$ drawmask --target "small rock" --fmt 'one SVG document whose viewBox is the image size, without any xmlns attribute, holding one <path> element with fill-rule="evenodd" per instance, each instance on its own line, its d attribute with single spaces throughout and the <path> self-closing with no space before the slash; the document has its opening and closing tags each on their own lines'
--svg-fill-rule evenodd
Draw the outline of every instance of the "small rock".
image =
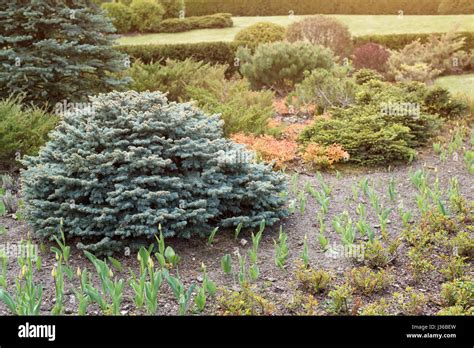
<svg viewBox="0 0 474 348">
<path fill-rule="evenodd" d="M 244 246 L 248 243 L 247 240 L 243 239 L 241 239 L 240 243 L 243 247 Z"/>
<path fill-rule="evenodd" d="M 128 314 L 128 310 L 123 310 L 119 313 L 121 313 L 121 315 L 127 315 Z"/>
<path fill-rule="evenodd" d="M 198 275 L 197 278 L 198 281 L 201 282 L 203 281 L 203 277 L 200 275 Z"/>
<path fill-rule="evenodd" d="M 275 288 L 277 291 L 282 292 L 285 290 L 283 287 L 276 285 Z"/>
</svg>

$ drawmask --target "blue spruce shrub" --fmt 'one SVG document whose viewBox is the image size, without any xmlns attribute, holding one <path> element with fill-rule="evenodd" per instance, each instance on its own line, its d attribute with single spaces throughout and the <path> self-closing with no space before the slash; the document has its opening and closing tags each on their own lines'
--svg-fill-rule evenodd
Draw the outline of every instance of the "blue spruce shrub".
<svg viewBox="0 0 474 348">
<path fill-rule="evenodd" d="M 230 227 L 242 222 L 245 227 L 255 227 L 263 218 L 269 226 L 286 215 L 282 193 L 287 188 L 283 174 L 275 172 L 268 166 L 245 160 L 252 157 L 252 153 L 223 137 L 222 122 L 218 115 L 208 116 L 190 103 L 169 102 L 161 92 L 129 92 L 102 94 L 92 98 L 90 108 L 72 111 L 66 114 L 56 129 L 50 134 L 51 140 L 41 149 L 37 157 L 25 157 L 22 178 L 26 215 L 38 236 L 45 238 L 57 234 L 60 223 L 68 237 L 79 237 L 82 242 L 100 239 L 96 245 L 132 238 L 153 237 L 160 223 L 165 236 L 189 237 L 194 234 L 204 235 L 210 232 L 213 226 Z"/>
</svg>

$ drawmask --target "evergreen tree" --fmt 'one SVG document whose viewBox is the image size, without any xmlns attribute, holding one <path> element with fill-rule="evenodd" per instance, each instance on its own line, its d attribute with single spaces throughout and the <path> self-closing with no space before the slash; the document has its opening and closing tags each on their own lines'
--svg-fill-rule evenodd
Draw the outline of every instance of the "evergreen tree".
<svg viewBox="0 0 474 348">
<path fill-rule="evenodd" d="M 193 234 L 206 235 L 216 225 L 228 227 L 242 223 L 244 227 L 257 227 L 263 218 L 269 226 L 287 214 L 284 208 L 285 198 L 280 194 L 287 189 L 284 175 L 273 171 L 270 166 L 253 162 L 251 152 L 223 137 L 222 122 L 217 115 L 208 116 L 191 104 L 169 103 L 161 92 L 135 92 L 131 91 L 105 94 L 92 98 L 92 108 L 66 114 L 57 128 L 50 134 L 51 140 L 40 151 L 37 157 L 27 157 L 23 162 L 28 168 L 22 173 L 23 191 L 27 218 L 40 237 L 48 237 L 57 233 L 61 221 L 67 236 L 80 237 L 83 243 L 94 237 L 102 238 L 98 245 L 114 243 L 125 238 L 154 237 L 160 223 L 165 236 L 189 237 Z"/>
<path fill-rule="evenodd" d="M 25 100 L 40 105 L 47 104 L 51 107 L 63 100 L 70 102 L 85 100 L 87 95 L 102 91 L 108 91 L 119 88 L 125 81 L 116 78 L 112 73 L 126 68 L 127 57 L 112 48 L 115 37 L 111 34 L 116 30 L 98 6 L 87 0 L 0 0 L 0 67 L 0 96 L 4 98 L 10 95 L 24 94 Z"/>
</svg>

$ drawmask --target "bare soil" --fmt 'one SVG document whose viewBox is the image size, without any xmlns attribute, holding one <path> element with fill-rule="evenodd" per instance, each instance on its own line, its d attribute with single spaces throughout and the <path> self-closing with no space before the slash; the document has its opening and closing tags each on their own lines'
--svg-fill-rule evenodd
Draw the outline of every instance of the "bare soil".
<svg viewBox="0 0 474 348">
<path fill-rule="evenodd" d="M 337 178 L 334 172 L 323 173 L 324 180 L 333 188 L 328 215 L 326 219 L 327 228 L 326 235 L 331 244 L 340 244 L 340 237 L 332 230 L 331 221 L 334 216 L 346 210 L 356 220 L 355 209 L 360 202 L 366 203 L 369 220 L 372 226 L 378 226 L 379 222 L 368 201 L 361 194 L 358 202 L 353 200 L 351 186 L 367 176 L 378 193 L 383 206 L 394 208 L 390 218 L 389 233 L 393 236 L 399 235 L 403 229 L 398 213 L 398 203 L 402 201 L 405 208 L 417 212 L 415 197 L 416 190 L 409 180 L 409 172 L 424 168 L 433 174 L 437 173 L 442 189 L 447 189 L 450 178 L 458 177 L 462 195 L 469 201 L 474 201 L 474 177 L 468 173 L 460 155 L 458 161 L 450 157 L 444 164 L 429 148 L 412 164 L 393 167 L 369 169 L 339 168 L 343 177 Z M 305 213 L 301 215 L 298 209 L 293 215 L 282 221 L 283 228 L 288 234 L 289 257 L 286 269 L 282 270 L 274 265 L 274 242 L 278 237 L 279 225 L 266 228 L 259 249 L 260 277 L 256 284 L 257 292 L 275 304 L 276 308 L 275 314 L 286 315 L 295 314 L 287 307 L 294 295 L 296 286 L 294 276 L 297 265 L 302 253 L 304 236 L 308 235 L 308 241 L 311 264 L 316 268 L 323 268 L 332 272 L 335 276 L 332 286 L 342 283 L 344 276 L 354 265 L 353 260 L 343 257 L 334 257 L 322 251 L 317 240 L 319 225 L 316 215 L 320 207 L 309 195 Z M 208 276 L 217 283 L 218 287 L 234 288 L 233 278 L 223 274 L 220 263 L 221 257 L 228 253 L 233 255 L 233 270 L 239 269 L 234 254 L 238 251 L 245 256 L 251 245 L 250 231 L 243 231 L 237 240 L 233 240 L 233 231 L 219 231 L 212 246 L 207 245 L 207 240 L 196 238 L 188 240 L 176 239 L 165 240 L 182 257 L 179 266 L 179 274 L 186 285 L 193 283 L 198 284 L 202 283 L 201 262 L 207 266 Z M 382 297 L 389 297 L 393 292 L 402 290 L 407 286 L 411 286 L 427 295 L 430 300 L 423 314 L 432 315 L 439 310 L 439 293 L 442 277 L 437 271 L 418 282 L 414 282 L 406 255 L 406 246 L 402 245 L 398 256 L 387 269 L 394 277 L 393 283 L 380 294 L 368 296 L 356 296 L 359 303 L 363 305 Z M 33 242 L 38 244 L 45 243 L 47 252 L 41 252 L 42 262 L 42 269 L 36 272 L 36 278 L 44 287 L 42 314 L 48 315 L 54 304 L 55 289 L 51 271 L 56 261 L 49 249 L 54 243 L 38 240 L 24 221 L 18 221 L 10 217 L 1 217 L 0 224 L 7 227 L 7 233 L 0 236 L 0 245 L 15 243 L 30 236 Z M 173 315 L 177 313 L 177 304 L 168 286 L 164 285 L 160 293 L 158 315 Z M 78 288 L 78 280 L 66 281 L 66 293 L 65 300 L 66 314 L 77 313 L 77 304 L 71 290 L 71 284 Z M 71 265 L 74 270 L 78 268 L 92 270 L 92 266 L 81 251 L 72 246 Z M 122 307 L 122 315 L 145 314 L 136 309 L 132 301 L 133 295 L 131 288 L 126 285 Z M 117 254 L 113 256 L 120 260 L 126 271 L 129 267 L 138 273 L 138 265 L 135 252 L 129 256 Z M 8 288 L 14 290 L 14 280 L 21 270 L 13 258 L 8 264 Z M 299 177 L 299 186 L 302 190 L 306 182 L 310 182 L 314 187 L 319 187 L 315 174 L 303 173 Z M 390 201 L 387 190 L 391 178 L 395 179 L 398 198 L 396 203 Z M 217 302 L 211 300 L 203 314 L 220 314 Z M 89 315 L 101 315 L 98 307 L 92 304 L 89 308 Z M 116 272 L 117 276 L 129 280 L 131 275 L 127 272 Z M 10 311 L 0 302 L 0 315 L 7 315 Z M 321 303 L 325 302 L 326 293 L 317 298 Z M 471 261 L 469 272 L 472 277 L 473 269 Z M 413 220 L 418 219 L 415 213 Z M 325 313 L 323 305 L 321 313 Z"/>
</svg>

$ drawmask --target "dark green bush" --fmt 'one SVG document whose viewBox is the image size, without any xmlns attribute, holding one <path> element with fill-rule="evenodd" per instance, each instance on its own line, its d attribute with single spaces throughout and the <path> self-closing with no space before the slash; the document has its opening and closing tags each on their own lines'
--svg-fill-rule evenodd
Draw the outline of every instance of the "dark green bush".
<svg viewBox="0 0 474 348">
<path fill-rule="evenodd" d="M 427 92 L 425 97 L 424 102 L 426 106 L 426 110 L 431 113 L 435 113 L 441 116 L 446 117 L 454 117 L 452 118 L 460 117 L 466 114 L 469 110 L 469 105 L 462 101 L 452 97 L 450 93 L 447 89 L 440 87 L 434 87 Z"/>
<path fill-rule="evenodd" d="M 267 225 L 272 225 L 287 214 L 284 208 L 285 200 L 280 193 L 286 190 L 286 179 L 282 174 L 272 171 L 271 167 L 250 161 L 253 154 L 222 136 L 222 123 L 218 117 L 205 114 L 191 104 L 169 103 L 161 93 L 128 91 L 123 93 L 115 92 L 91 98 L 92 107 L 90 112 L 73 112 L 66 115 L 51 136 L 51 140 L 41 149 L 37 157 L 27 157 L 23 162 L 27 168 L 22 173 L 23 193 L 26 217 L 39 237 L 47 238 L 57 234 L 61 223 L 66 237 L 79 237 L 84 245 L 88 242 L 111 243 L 131 238 L 154 238 L 161 224 L 164 236 L 189 237 L 194 234 L 207 235 L 214 226 L 227 227 L 235 226 L 242 222 L 245 227 L 257 227 L 264 218 Z"/>
<path fill-rule="evenodd" d="M 172 18 L 161 21 L 158 31 L 161 32 L 170 33 L 183 32 L 198 29 L 223 28 L 229 27 L 233 27 L 233 22 L 230 14 L 226 13 L 221 13 L 217 14 L 198 17 Z"/>
<path fill-rule="evenodd" d="M 197 61 L 201 61 L 205 63 L 218 64 L 223 64 L 227 65 L 227 77 L 236 72 L 235 53 L 238 45 L 230 42 L 204 42 L 202 43 L 176 44 L 156 45 L 139 45 L 117 46 L 119 50 L 127 54 L 134 60 L 139 60 L 147 64 L 153 62 L 160 62 L 164 63 L 167 59 L 179 60 L 181 61 L 189 58 Z"/>
<path fill-rule="evenodd" d="M 12 99 L 0 100 L 0 169 L 12 170 L 21 165 L 17 160 L 24 155 L 35 155 L 41 146 L 45 144 L 48 139 L 48 134 L 56 125 L 59 119 L 58 116 L 44 112 L 43 110 L 33 106 L 26 106 L 21 104 L 21 99 L 16 98 Z"/>
<path fill-rule="evenodd" d="M 162 21 L 165 10 L 159 2 L 155 0 L 133 0 L 130 5 L 130 9 L 132 13 L 132 21 L 133 27 L 137 29 L 140 32 L 145 33 L 149 32 L 151 33 L 159 31 L 161 21 Z"/>
<path fill-rule="evenodd" d="M 121 3 L 111 2 L 113 3 L 105 3 L 101 5 L 101 8 L 104 9 L 108 16 L 111 20 L 118 33 L 127 33 L 131 31 L 132 27 L 132 12 L 129 7 Z"/>
<path fill-rule="evenodd" d="M 324 145 L 339 144 L 350 154 L 350 161 L 362 165 L 375 165 L 387 163 L 391 161 L 407 161 L 415 155 L 415 148 L 425 145 L 437 132 L 441 123 L 437 115 L 427 113 L 424 103 L 425 88 L 418 84 L 395 85 L 377 80 L 371 80 L 360 86 L 356 98 L 356 103 L 346 108 L 334 108 L 329 111 L 331 116 L 329 120 L 325 118 L 317 118 L 314 124 L 306 128 L 302 133 L 300 139 L 304 143 L 316 143 Z M 406 104 L 414 105 L 414 112 L 408 112 L 403 108 Z"/>
<path fill-rule="evenodd" d="M 87 6 L 85 1 L 54 1 L 46 3 L 42 1 L 11 1 L 2 3 L 0 11 L 0 98 L 5 99 L 12 95 L 21 95 L 26 103 L 32 102 L 39 106 L 53 107 L 55 103 L 66 99 L 70 102 L 85 101 L 88 95 L 118 89 L 126 82 L 115 79 L 110 74 L 125 69 L 126 56 L 116 51 L 113 46 L 115 42 L 114 27 L 103 11 L 98 6 Z"/>
<path fill-rule="evenodd" d="M 369 14 L 376 15 L 381 14 L 392 15 L 396 14 L 402 9 L 406 15 L 434 15 L 438 14 L 438 7 L 441 0 L 420 0 L 416 1 L 398 0 L 334 0 L 330 1 L 326 0 L 186 0 L 186 10 L 189 15 L 197 16 L 210 14 L 218 12 L 227 12 L 231 13 L 235 16 L 267 16 L 288 15 L 292 13 L 296 15 L 310 15 L 318 13 L 323 14 Z"/>
<path fill-rule="evenodd" d="M 316 46 L 306 42 L 298 42 L 294 43 L 284 42 L 276 42 L 259 45 L 255 50 L 254 55 L 249 48 L 240 47 L 236 53 L 240 66 L 240 71 L 250 82 L 253 89 L 260 89 L 265 88 L 273 90 L 282 95 L 286 93 L 292 89 L 296 83 L 301 82 L 304 78 L 304 72 L 318 68 L 331 69 L 334 65 L 332 52 L 328 49 L 320 46 Z"/>
<path fill-rule="evenodd" d="M 372 80 L 376 80 L 381 81 L 385 78 L 376 71 L 371 69 L 361 69 L 354 73 L 355 82 L 360 85 L 361 85 Z"/>
<path fill-rule="evenodd" d="M 236 34 L 234 41 L 244 44 L 251 44 L 256 46 L 262 43 L 267 43 L 284 40 L 286 31 L 285 27 L 280 25 L 269 22 L 260 22 L 252 25 L 248 27 L 243 29 Z"/>
<path fill-rule="evenodd" d="M 350 155 L 350 161 L 356 164 L 367 165 L 376 165 L 386 163 L 393 161 L 408 161 L 411 157 L 415 155 L 415 152 L 408 144 L 411 138 L 410 129 L 400 124 L 394 123 L 381 115 L 378 107 L 372 106 L 354 106 L 347 110 L 341 109 L 336 112 L 331 119 L 317 118 L 312 126 L 305 129 L 300 136 L 303 143 L 316 143 L 324 145 L 340 144 Z"/>
</svg>

